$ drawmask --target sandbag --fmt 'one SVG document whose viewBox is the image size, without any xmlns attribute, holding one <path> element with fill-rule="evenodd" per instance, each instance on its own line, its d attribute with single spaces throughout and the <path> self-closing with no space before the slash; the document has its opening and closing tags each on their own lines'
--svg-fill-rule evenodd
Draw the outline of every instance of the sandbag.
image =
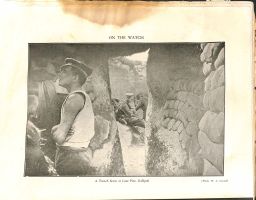
<svg viewBox="0 0 256 200">
<path fill-rule="evenodd" d="M 165 104 L 163 108 L 165 110 L 169 109 L 173 109 L 174 107 L 174 105 L 175 101 L 173 100 L 167 100 L 165 103 Z"/>
<path fill-rule="evenodd" d="M 177 129 L 177 131 L 179 134 L 184 130 L 184 126 L 183 123 L 180 123 L 180 124 Z"/>
<path fill-rule="evenodd" d="M 163 120 L 161 124 L 163 126 L 161 127 L 167 128 L 168 124 L 170 120 L 170 118 L 167 118 Z"/>
<path fill-rule="evenodd" d="M 207 132 L 205 132 L 211 141 L 218 144 L 223 144 L 224 142 L 224 114 L 225 113 L 221 112 L 209 123 L 209 128 Z"/>
<path fill-rule="evenodd" d="M 211 90 L 212 90 L 222 85 L 218 85 L 222 82 L 219 83 L 219 79 L 222 74 L 224 70 L 224 66 L 219 67 L 217 70 L 215 70 L 213 75 L 211 79 Z"/>
<path fill-rule="evenodd" d="M 219 53 L 217 58 L 214 63 L 214 65 L 216 69 L 222 65 L 224 65 L 225 60 L 224 56 L 225 58 L 225 53 L 224 46 Z"/>
<path fill-rule="evenodd" d="M 196 89 L 198 85 L 198 81 L 196 80 L 192 80 L 190 83 L 190 90 L 187 92 L 193 92 L 194 90 L 195 89 Z"/>
<path fill-rule="evenodd" d="M 187 82 L 187 88 L 186 86 L 187 91 L 190 91 L 191 92 L 193 88 L 193 83 L 195 82 L 191 80 Z"/>
<path fill-rule="evenodd" d="M 174 125 L 173 124 L 172 130 L 175 131 L 177 130 L 181 123 L 181 121 L 177 120 Z"/>
<path fill-rule="evenodd" d="M 186 118 L 186 116 L 184 112 L 180 111 L 179 111 L 176 116 L 176 119 L 180 120 L 182 122 L 185 128 L 187 126 L 188 122 Z"/>
<path fill-rule="evenodd" d="M 186 101 L 183 106 L 179 108 L 179 111 L 183 111 L 181 112 L 185 113 L 185 109 L 186 110 L 190 107 L 188 103 Z"/>
<path fill-rule="evenodd" d="M 198 137 L 198 141 L 201 147 L 200 154 L 203 158 L 208 160 L 222 173 L 223 173 L 224 155 L 224 145 L 222 144 L 216 144 L 210 141 L 210 140 L 204 132 L 200 131 L 199 130 Z"/>
<path fill-rule="evenodd" d="M 174 109 L 169 109 L 168 112 L 169 110 L 168 117 L 171 118 L 175 118 L 177 114 L 178 111 Z"/>
<path fill-rule="evenodd" d="M 177 94 L 177 99 L 184 102 L 187 100 L 187 96 L 188 92 L 184 91 L 179 91 Z"/>
<path fill-rule="evenodd" d="M 185 149 L 187 145 L 186 145 L 188 141 L 189 139 L 190 141 L 190 137 L 186 134 L 186 132 L 182 130 L 182 131 L 179 132 L 179 130 L 177 131 L 180 133 L 179 136 L 179 140 L 182 148 Z"/>
<path fill-rule="evenodd" d="M 219 87 L 215 89 L 210 92 L 209 101 L 209 106 L 211 111 L 218 112 L 224 112 L 224 107 L 225 93 L 224 86 L 220 86 L 222 87 Z"/>
<path fill-rule="evenodd" d="M 167 100 L 171 100 L 176 99 L 177 93 L 176 95 L 176 91 L 172 88 L 170 88 L 167 95 Z"/>
<path fill-rule="evenodd" d="M 180 80 L 177 80 L 175 81 L 173 86 L 174 90 L 179 91 L 180 89 Z"/>
<path fill-rule="evenodd" d="M 182 91 L 186 91 L 187 89 L 187 80 L 186 79 L 182 79 L 180 82 L 180 90 Z"/>
<path fill-rule="evenodd" d="M 168 86 L 170 89 L 170 90 L 174 90 L 174 85 L 175 79 L 174 81 L 173 79 L 169 81 Z"/>
<path fill-rule="evenodd" d="M 183 101 L 179 101 L 178 108 L 176 109 L 181 110 L 185 103 Z"/>
<path fill-rule="evenodd" d="M 219 76 L 217 84 L 219 86 L 221 86 L 225 84 L 225 72 L 224 65 L 220 66 L 219 68 L 217 68 L 221 70 L 221 74 Z"/>
<path fill-rule="evenodd" d="M 207 111 L 203 116 L 199 123 L 199 129 L 204 132 L 206 133 L 209 132 L 211 125 L 212 121 L 215 120 L 216 116 L 217 118 L 217 114 L 213 112 L 209 111 Z"/>
<path fill-rule="evenodd" d="M 212 63 L 210 63 L 204 62 L 203 65 L 203 73 L 206 77 L 212 70 Z"/>
<path fill-rule="evenodd" d="M 174 109 L 175 100 L 169 100 L 169 104 L 168 108 L 170 109 Z"/>
<path fill-rule="evenodd" d="M 167 100 L 164 105 L 163 109 L 165 110 L 169 108 L 169 106 L 170 100 Z"/>
<path fill-rule="evenodd" d="M 203 51 L 200 56 L 201 63 L 202 62 L 209 62 L 213 61 L 211 59 L 212 56 L 211 45 L 212 47 L 211 43 L 207 43 L 203 49 Z"/>
<path fill-rule="evenodd" d="M 196 109 L 190 106 L 185 110 L 184 111 L 184 112 L 186 116 L 188 121 L 196 121 L 200 120 L 203 114 L 202 110 Z"/>
<path fill-rule="evenodd" d="M 171 119 L 168 124 L 168 128 L 167 126 L 168 130 L 171 130 L 176 121 L 175 119 Z"/>
<path fill-rule="evenodd" d="M 197 123 L 195 122 L 189 122 L 187 126 L 186 127 L 186 133 L 191 136 L 197 135 L 199 129 Z"/>
<path fill-rule="evenodd" d="M 194 94 L 193 93 L 189 93 L 187 96 L 187 103 L 193 107 L 194 108 L 201 108 L 203 106 L 202 97 Z"/>
<path fill-rule="evenodd" d="M 204 48 L 207 44 L 208 43 L 202 43 L 201 42 L 200 47 L 203 51 Z"/>
<path fill-rule="evenodd" d="M 204 92 L 204 82 L 203 81 L 199 81 L 196 87 L 194 88 L 193 93 L 198 95 L 202 95 Z"/>
<path fill-rule="evenodd" d="M 203 99 L 203 105 L 205 109 L 209 109 L 210 108 L 209 105 L 209 100 L 211 91 L 208 91 L 204 94 Z"/>
<path fill-rule="evenodd" d="M 201 52 L 200 58 L 202 62 L 213 62 L 216 58 L 219 52 L 223 45 L 222 43 L 208 43 L 204 48 L 202 54 Z"/>
<path fill-rule="evenodd" d="M 223 174 L 219 172 L 219 170 L 206 159 L 203 159 L 204 165 L 203 170 L 204 168 L 203 172 L 203 176 L 219 176 L 223 175 Z"/>
<path fill-rule="evenodd" d="M 215 72 L 216 71 L 212 71 L 207 77 L 204 81 L 205 85 L 204 90 L 207 91 L 211 90 L 211 80 Z"/>
<path fill-rule="evenodd" d="M 179 100 L 176 100 L 174 105 L 174 109 L 176 109 L 177 111 L 178 107 L 178 106 L 180 102 Z"/>
</svg>

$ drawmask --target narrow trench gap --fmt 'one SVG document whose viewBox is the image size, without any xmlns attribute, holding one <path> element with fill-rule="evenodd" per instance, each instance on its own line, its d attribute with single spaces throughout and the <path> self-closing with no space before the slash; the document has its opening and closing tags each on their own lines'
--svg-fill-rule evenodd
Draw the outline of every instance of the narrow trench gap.
<svg viewBox="0 0 256 200">
<path fill-rule="evenodd" d="M 146 68 L 148 57 L 148 53 L 150 49 L 146 50 L 148 51 L 141 52 L 127 56 L 122 56 L 111 58 L 109 60 L 109 73 L 111 96 L 111 100 L 114 108 L 122 150 L 122 153 L 125 171 L 127 176 L 142 176 L 146 175 L 145 164 L 146 154 L 145 150 L 146 146 L 145 138 L 145 132 L 146 116 L 148 104 L 148 92 L 146 72 Z"/>
</svg>

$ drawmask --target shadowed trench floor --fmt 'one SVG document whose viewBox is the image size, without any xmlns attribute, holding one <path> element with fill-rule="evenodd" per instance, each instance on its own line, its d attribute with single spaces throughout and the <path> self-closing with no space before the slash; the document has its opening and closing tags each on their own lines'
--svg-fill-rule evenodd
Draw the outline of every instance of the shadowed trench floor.
<svg viewBox="0 0 256 200">
<path fill-rule="evenodd" d="M 122 149 L 123 160 L 124 164 L 125 172 L 127 176 L 144 176 L 146 175 L 145 162 L 145 144 L 141 142 L 136 142 L 135 144 L 135 140 L 139 140 L 139 138 L 134 139 L 133 137 L 134 133 L 132 133 L 132 131 L 129 127 L 118 122 L 119 135 Z"/>
</svg>

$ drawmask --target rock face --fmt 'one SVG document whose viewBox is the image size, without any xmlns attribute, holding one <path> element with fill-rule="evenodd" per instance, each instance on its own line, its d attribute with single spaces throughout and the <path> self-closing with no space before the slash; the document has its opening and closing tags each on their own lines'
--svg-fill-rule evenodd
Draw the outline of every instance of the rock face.
<svg viewBox="0 0 256 200">
<path fill-rule="evenodd" d="M 94 113 L 95 117 L 95 134 L 90 143 L 90 144 L 95 150 L 93 154 L 92 165 L 95 170 L 95 174 L 91 175 L 108 176 L 106 175 L 115 176 L 120 176 L 125 175 L 121 148 L 120 141 L 118 136 L 118 132 L 117 123 L 114 116 L 113 109 L 111 103 L 109 90 L 108 83 L 108 72 L 107 68 L 103 66 L 98 66 L 100 67 L 95 68 L 88 82 L 84 86 L 90 96 L 92 100 Z"/>
<path fill-rule="evenodd" d="M 202 50 L 201 54 L 197 49 L 196 45 L 186 46 L 176 45 L 154 49 L 151 49 L 147 66 L 147 72 L 149 91 L 152 99 L 150 100 L 152 109 L 149 119 L 148 149 L 147 160 L 147 175 L 184 176 L 219 175 L 223 174 L 224 148 L 224 68 L 223 56 L 224 46 L 222 43 L 205 43 L 201 45 Z M 220 60 L 215 63 L 215 59 Z"/>
</svg>

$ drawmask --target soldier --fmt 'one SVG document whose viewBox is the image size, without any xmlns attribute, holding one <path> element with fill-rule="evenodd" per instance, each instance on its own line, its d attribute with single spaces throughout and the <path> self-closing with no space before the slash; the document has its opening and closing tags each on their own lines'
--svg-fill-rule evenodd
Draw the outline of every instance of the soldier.
<svg viewBox="0 0 256 200">
<path fill-rule="evenodd" d="M 61 112 L 61 118 L 60 123 L 52 128 L 52 135 L 57 145 L 57 148 L 55 160 L 55 166 L 59 175 L 72 175 L 75 176 L 92 174 L 92 168 L 89 166 L 92 158 L 92 150 L 89 146 L 90 141 L 94 135 L 94 114 L 90 98 L 86 92 L 82 90 L 82 86 L 85 82 L 87 78 L 93 71 L 83 63 L 71 58 L 66 58 L 65 63 L 61 68 L 59 83 L 61 86 L 67 89 L 69 93 L 62 105 Z"/>
<path fill-rule="evenodd" d="M 146 117 L 147 103 L 145 98 L 144 97 L 142 93 L 140 93 L 136 95 L 136 98 L 137 102 L 135 110 L 138 111 L 140 108 L 143 112 L 143 118 L 145 121 Z"/>
<path fill-rule="evenodd" d="M 145 124 L 144 121 L 137 116 L 135 108 L 135 103 L 134 94 L 132 93 L 126 93 L 126 98 L 127 98 L 125 103 L 121 106 L 121 110 L 123 111 L 125 115 L 125 119 L 128 125 L 133 126 L 137 126 L 145 128 Z"/>
<path fill-rule="evenodd" d="M 118 99 L 112 99 L 112 104 L 114 108 L 114 111 L 117 122 L 118 121 L 121 123 L 126 125 L 127 123 L 125 119 L 125 114 L 123 110 L 122 112 L 121 105 L 122 107 L 120 100 Z"/>
</svg>

